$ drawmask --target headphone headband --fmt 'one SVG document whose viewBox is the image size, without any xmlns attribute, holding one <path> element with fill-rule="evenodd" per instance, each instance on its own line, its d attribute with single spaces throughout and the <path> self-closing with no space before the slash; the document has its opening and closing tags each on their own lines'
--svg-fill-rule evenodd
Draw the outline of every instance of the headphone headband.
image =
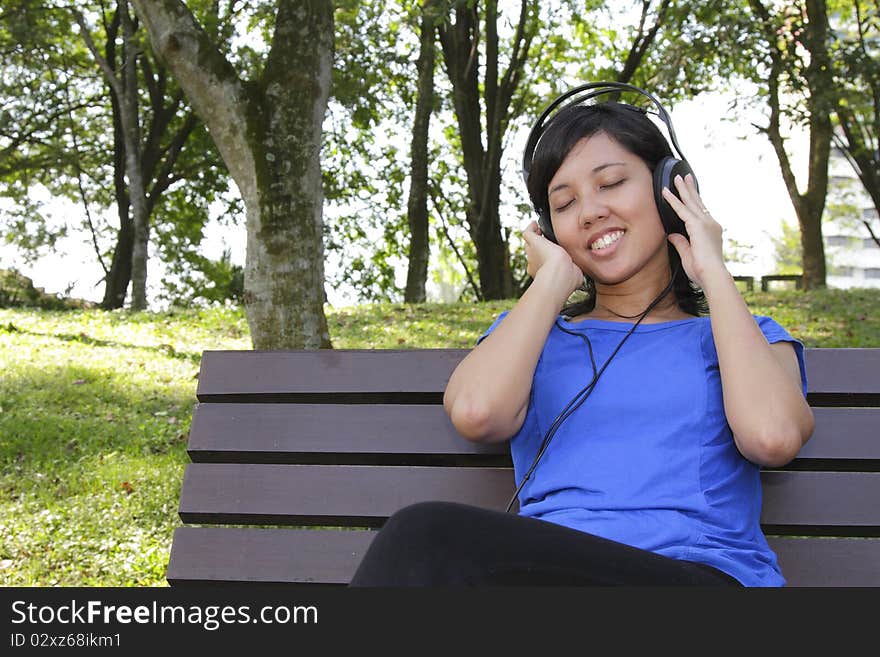
<svg viewBox="0 0 880 657">
<path fill-rule="evenodd" d="M 633 91 L 649 99 L 657 108 L 659 117 L 667 127 L 671 143 L 682 160 L 686 160 L 678 144 L 670 118 L 658 99 L 648 92 L 627 83 L 617 82 L 594 82 L 580 85 L 557 97 L 541 114 L 531 130 L 524 151 L 522 165 L 522 176 L 527 185 L 532 158 L 538 142 L 545 129 L 545 124 L 551 112 L 567 100 L 571 99 L 565 107 L 582 104 L 598 96 L 623 91 Z M 648 111 L 627 104 L 627 106 L 644 113 Z"/>
</svg>

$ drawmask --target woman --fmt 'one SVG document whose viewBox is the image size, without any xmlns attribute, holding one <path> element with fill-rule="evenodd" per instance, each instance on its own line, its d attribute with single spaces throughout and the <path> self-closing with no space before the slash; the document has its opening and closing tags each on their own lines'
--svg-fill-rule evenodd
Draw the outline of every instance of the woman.
<svg viewBox="0 0 880 657">
<path fill-rule="evenodd" d="M 444 395 L 444 406 L 460 435 L 472 441 L 509 441 L 520 503 L 519 515 L 443 503 L 416 504 L 393 515 L 376 538 L 353 579 L 352 585 L 647 584 L 782 586 L 785 580 L 760 528 L 761 492 L 759 468 L 789 463 L 813 432 L 814 420 L 807 402 L 803 346 L 770 318 L 751 315 L 722 259 L 722 229 L 703 205 L 692 176 L 674 178 L 677 195 L 664 188 L 662 195 L 683 221 L 688 236 L 665 232 L 655 201 L 652 170 L 672 150 L 648 117 L 624 105 L 604 103 L 563 109 L 553 120 L 536 147 L 527 182 L 535 209 L 550 219 L 554 240 L 547 239 L 534 221 L 523 232 L 531 284 L 513 308 L 500 316 L 453 372 Z M 571 305 L 568 298 L 586 282 L 587 300 Z"/>
</svg>

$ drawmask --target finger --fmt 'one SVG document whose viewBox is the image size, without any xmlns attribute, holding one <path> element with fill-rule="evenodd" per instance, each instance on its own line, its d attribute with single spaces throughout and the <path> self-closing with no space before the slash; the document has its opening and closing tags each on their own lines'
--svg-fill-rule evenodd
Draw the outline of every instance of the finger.
<svg viewBox="0 0 880 657">
<path fill-rule="evenodd" d="M 687 205 L 696 209 L 700 209 L 704 207 L 699 197 L 699 194 L 693 185 L 691 177 L 689 173 L 685 179 L 679 175 L 675 176 L 674 182 L 683 202 Z"/>
<path fill-rule="evenodd" d="M 529 234 L 536 235 L 540 235 L 541 231 L 539 226 L 536 221 L 532 220 L 528 225 L 526 225 L 522 232 L 523 235 Z"/>
<path fill-rule="evenodd" d="M 524 240 L 529 244 L 537 248 L 542 244 L 546 242 L 549 242 L 540 227 L 536 222 L 532 222 L 527 228 L 523 235 Z"/>
<path fill-rule="evenodd" d="M 690 246 L 689 242 L 683 235 L 676 233 L 672 233 L 667 236 L 669 242 L 673 244 L 680 256 L 684 256 L 686 251 Z"/>
<path fill-rule="evenodd" d="M 709 215 L 710 213 L 702 200 L 696 187 L 695 180 L 692 174 L 687 174 L 684 179 L 680 176 L 676 176 L 674 181 L 684 203 L 695 212 Z"/>
<path fill-rule="evenodd" d="M 687 221 L 693 217 L 693 211 L 684 204 L 681 199 L 678 198 L 668 187 L 664 187 L 661 193 L 666 200 L 686 225 Z"/>
</svg>

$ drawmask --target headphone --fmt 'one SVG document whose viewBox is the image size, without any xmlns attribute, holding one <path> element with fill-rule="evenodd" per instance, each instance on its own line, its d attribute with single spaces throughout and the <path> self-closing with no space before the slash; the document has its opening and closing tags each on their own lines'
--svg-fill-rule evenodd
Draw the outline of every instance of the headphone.
<svg viewBox="0 0 880 657">
<path fill-rule="evenodd" d="M 584 104 L 598 96 L 626 91 L 633 91 L 649 99 L 657 108 L 657 115 L 667 127 L 671 143 L 680 158 L 665 156 L 655 167 L 653 173 L 653 190 L 655 200 L 663 226 L 667 234 L 678 233 L 688 237 L 684 224 L 675 211 L 662 196 L 662 191 L 666 186 L 680 199 L 680 195 L 673 183 L 674 177 L 678 175 L 684 176 L 693 173 L 678 144 L 669 115 L 657 99 L 651 94 L 630 84 L 618 82 L 594 82 L 578 86 L 563 94 L 550 103 L 540 116 L 530 131 L 523 154 L 522 169 L 523 178 L 527 185 L 534 153 L 541 137 L 559 113 L 550 116 L 551 112 L 567 101 L 565 107 Z M 557 242 L 548 211 L 537 208 L 538 224 L 543 234 L 553 242 Z M 648 115 L 648 110 L 624 103 L 616 104 L 644 115 Z"/>
</svg>

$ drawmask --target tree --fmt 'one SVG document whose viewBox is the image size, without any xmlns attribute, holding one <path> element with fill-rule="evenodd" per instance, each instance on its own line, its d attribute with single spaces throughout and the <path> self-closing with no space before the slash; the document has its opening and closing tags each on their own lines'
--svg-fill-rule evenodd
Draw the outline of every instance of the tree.
<svg viewBox="0 0 880 657">
<path fill-rule="evenodd" d="M 274 28 L 269 49 L 249 80 L 240 74 L 181 0 L 132 0 L 138 15 L 147 28 L 153 49 L 169 68 L 207 127 L 241 193 L 247 215 L 247 252 L 245 268 L 245 308 L 255 349 L 311 348 L 331 346 L 324 311 L 322 221 L 323 198 L 320 159 L 322 124 L 329 92 L 333 47 L 333 3 L 278 0 L 274 5 Z"/>
<path fill-rule="evenodd" d="M 770 113 L 768 124 L 760 128 L 768 137 L 777 156 L 785 185 L 793 204 L 800 228 L 803 258 L 803 284 L 805 289 L 826 287 L 826 268 L 821 223 L 828 186 L 828 167 L 832 134 L 831 116 L 836 104 L 829 52 L 829 26 L 825 0 L 809 0 L 793 5 L 786 5 L 774 13 L 760 0 L 749 0 L 753 20 L 763 43 L 751 72 L 754 80 L 764 88 Z M 801 192 L 787 151 L 782 129 L 782 115 L 787 115 L 806 127 L 809 137 L 808 176 L 806 191 Z M 798 95 L 802 100 L 798 105 L 785 107 L 783 97 L 786 92 Z"/>
<path fill-rule="evenodd" d="M 363 301 L 401 301 L 405 289 L 397 283 L 398 271 L 405 262 L 411 241 L 407 210 L 406 181 L 413 162 L 410 156 L 414 108 L 417 103 L 417 58 L 419 51 L 420 4 L 414 0 L 391 2 L 383 0 L 340 0 L 336 4 L 333 82 L 327 116 L 322 160 L 325 200 L 325 244 L 328 268 L 327 284 L 337 289 L 351 290 Z"/>
<path fill-rule="evenodd" d="M 210 204 L 227 185 L 227 177 L 201 123 L 183 101 L 183 94 L 149 52 L 140 50 L 137 21 L 123 19 L 128 13 L 127 3 L 47 3 L 19 0 L 3 16 L 0 40 L 5 56 L 1 94 L 5 111 L 3 136 L 6 140 L 0 184 L 20 209 L 20 223 L 7 216 L 8 234 L 24 253 L 52 243 L 56 234 L 44 226 L 38 208 L 27 202 L 27 194 L 39 183 L 55 197 L 64 197 L 81 204 L 83 227 L 68 223 L 61 229 L 68 233 L 84 229 L 94 247 L 96 260 L 104 273 L 103 308 L 122 308 L 131 279 L 135 227 L 128 181 L 141 179 L 141 203 L 137 203 L 141 231 L 156 227 L 159 255 L 166 261 L 199 262 L 188 256 L 200 241 Z M 134 308 L 145 306 L 146 246 L 150 233 L 140 232 L 138 279 L 132 294 Z M 140 156 L 128 159 L 122 119 L 123 99 L 127 105 L 126 121 L 133 148 Z M 103 211 L 115 205 L 119 223 L 115 230 L 106 224 Z M 164 238 L 171 233 L 184 237 L 171 243 Z M 126 166 L 134 172 L 126 177 Z"/>
<path fill-rule="evenodd" d="M 137 77 L 138 47 L 134 39 L 135 28 L 129 13 L 127 0 L 118 0 L 117 12 L 122 28 L 122 40 L 124 53 L 121 71 L 115 71 L 97 49 L 81 12 L 72 10 L 82 35 L 108 81 L 120 110 L 119 117 L 125 156 L 125 171 L 128 182 L 128 198 L 131 205 L 133 217 L 133 232 L 131 266 L 132 288 L 132 310 L 142 310 L 146 309 L 147 249 L 149 238 L 149 228 L 146 197 L 146 183 L 142 164 L 141 139 L 138 105 L 139 94 Z"/>
<path fill-rule="evenodd" d="M 532 0 L 521 0 L 513 35 L 506 47 L 507 67 L 502 72 L 499 57 L 502 53 L 498 29 L 498 8 L 495 0 L 482 3 L 465 0 L 455 0 L 453 8 L 454 22 L 450 20 L 439 27 L 445 68 L 452 87 L 453 103 L 458 126 L 468 192 L 467 223 L 470 236 L 476 248 L 481 295 L 486 300 L 514 297 L 514 280 L 510 267 L 508 246 L 503 236 L 499 213 L 502 145 L 511 117 L 509 110 L 515 93 L 522 79 L 532 40 L 539 27 L 537 3 Z M 482 63 L 480 59 L 481 42 L 484 48 Z"/>
<path fill-rule="evenodd" d="M 100 103 L 100 86 L 93 83 L 80 85 L 74 93 L 70 88 L 70 79 L 91 77 L 85 49 L 58 38 L 58 34 L 69 34 L 71 27 L 70 13 L 45 9 L 33 0 L 18 0 L 4 4 L 0 12 L 0 50 L 3 73 L 0 77 L 0 183 L 3 195 L 12 201 L 2 212 L 5 240 L 17 247 L 27 260 L 33 260 L 46 250 L 53 250 L 58 239 L 66 235 L 68 227 L 54 225 L 43 211 L 41 202 L 33 197 L 32 191 L 41 186 L 52 192 L 62 186 L 72 195 L 77 194 L 70 183 L 82 166 L 88 168 L 92 163 L 79 156 L 79 142 L 67 140 L 67 127 L 73 124 L 74 118 L 92 113 Z"/>
<path fill-rule="evenodd" d="M 434 100 L 435 37 L 437 16 L 436 3 L 431 0 L 423 0 L 421 4 L 420 45 L 417 66 L 418 84 L 411 145 L 410 185 L 407 212 L 410 231 L 410 241 L 405 301 L 411 303 L 425 301 L 426 295 L 425 287 L 427 278 L 429 255 L 428 186 L 428 154 L 429 126 Z"/>
</svg>

